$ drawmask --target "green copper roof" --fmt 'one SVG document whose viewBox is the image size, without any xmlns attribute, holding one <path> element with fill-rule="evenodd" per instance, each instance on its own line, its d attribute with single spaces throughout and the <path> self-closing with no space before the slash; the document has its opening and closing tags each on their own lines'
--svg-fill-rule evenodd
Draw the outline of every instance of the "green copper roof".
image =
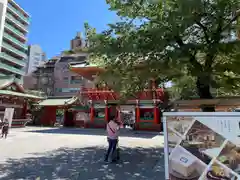
<svg viewBox="0 0 240 180">
<path fill-rule="evenodd" d="M 71 108 L 68 110 L 76 111 L 89 110 L 89 107 L 87 106 L 76 106 Z"/>
<path fill-rule="evenodd" d="M 0 95 L 14 96 L 21 97 L 29 98 L 38 99 L 45 99 L 43 97 L 35 96 L 30 94 L 26 94 L 18 92 L 11 91 L 7 90 L 0 90 Z"/>
<path fill-rule="evenodd" d="M 37 99 L 46 99 L 43 97 L 37 96 L 30 94 L 28 94 L 24 92 L 24 88 L 20 85 L 19 85 L 18 81 L 14 76 L 10 75 L 11 76 L 0 76 L 0 95 L 13 96 L 28 98 Z M 9 87 L 14 83 L 17 87 L 18 85 L 19 89 L 20 92 L 16 92 L 6 88 Z"/>
<path fill-rule="evenodd" d="M 16 81 L 14 76 L 0 76 L 0 89 L 9 85 L 15 82 L 16 83 L 18 82 Z"/>
<path fill-rule="evenodd" d="M 44 106 L 61 106 L 70 105 L 76 102 L 78 99 L 77 97 L 73 97 L 71 98 L 62 98 L 56 99 L 58 98 L 54 99 L 48 99 L 44 100 L 37 105 Z"/>
</svg>

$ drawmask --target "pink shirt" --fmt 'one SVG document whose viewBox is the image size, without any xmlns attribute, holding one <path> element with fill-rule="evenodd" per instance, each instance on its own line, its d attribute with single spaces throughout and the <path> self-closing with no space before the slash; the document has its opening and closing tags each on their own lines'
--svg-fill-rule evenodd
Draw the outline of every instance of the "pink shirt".
<svg viewBox="0 0 240 180">
<path fill-rule="evenodd" d="M 119 128 L 118 124 L 113 121 L 110 121 L 107 125 L 107 130 L 108 138 L 113 139 L 118 139 L 119 133 Z"/>
</svg>

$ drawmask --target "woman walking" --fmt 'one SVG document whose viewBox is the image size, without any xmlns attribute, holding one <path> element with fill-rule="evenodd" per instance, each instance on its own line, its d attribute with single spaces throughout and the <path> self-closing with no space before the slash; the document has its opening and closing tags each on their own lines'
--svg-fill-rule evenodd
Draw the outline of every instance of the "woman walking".
<svg viewBox="0 0 240 180">
<path fill-rule="evenodd" d="M 109 144 L 107 152 L 105 156 L 105 162 L 108 162 L 109 155 L 111 154 L 112 159 L 111 157 L 112 162 L 116 162 L 118 158 L 119 157 L 115 157 L 115 152 L 117 147 L 119 134 L 120 126 L 120 125 L 118 121 L 114 116 L 110 117 L 110 120 L 108 124 L 107 125 L 107 129 L 106 127 L 107 132 L 107 136 L 108 146 Z"/>
<path fill-rule="evenodd" d="M 7 119 L 5 119 L 3 123 L 2 130 L 2 139 L 4 136 L 6 140 L 7 137 L 9 128 L 9 123 Z"/>
</svg>

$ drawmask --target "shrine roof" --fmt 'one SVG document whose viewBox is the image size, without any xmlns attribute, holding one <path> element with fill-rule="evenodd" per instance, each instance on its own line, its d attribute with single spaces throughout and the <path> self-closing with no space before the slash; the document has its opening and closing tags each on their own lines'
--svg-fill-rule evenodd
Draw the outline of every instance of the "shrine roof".
<svg viewBox="0 0 240 180">
<path fill-rule="evenodd" d="M 37 96 L 30 94 L 26 93 L 22 85 L 19 84 L 17 79 L 13 76 L 11 75 L 9 76 L 0 76 L 0 96 L 4 95 L 8 96 L 12 96 L 28 98 L 33 99 L 44 99 L 44 97 Z M 16 91 L 8 88 L 13 86 L 11 85 L 14 85 L 16 89 Z"/>
<path fill-rule="evenodd" d="M 173 102 L 177 107 L 200 107 L 202 105 L 207 105 L 224 106 L 240 106 L 240 97 L 238 96 L 233 96 L 229 97 L 227 96 L 225 97 L 217 97 L 213 99 L 199 99 L 181 100 L 177 100 Z"/>
<path fill-rule="evenodd" d="M 82 76 L 87 79 L 92 80 L 95 78 L 93 76 L 98 74 L 99 73 L 104 71 L 104 68 L 101 67 L 96 64 L 78 63 L 80 64 L 69 65 L 69 69 L 73 72 L 74 72 Z"/>
<path fill-rule="evenodd" d="M 78 100 L 78 97 L 74 97 L 70 98 L 51 98 L 41 101 L 43 102 L 38 103 L 38 105 L 43 106 L 63 106 L 70 105 L 74 103 Z"/>
<path fill-rule="evenodd" d="M 73 65 L 72 64 L 72 68 L 82 68 L 95 67 L 100 67 L 96 64 L 88 64 L 84 63 L 80 64 L 81 63 Z"/>
<path fill-rule="evenodd" d="M 24 88 L 20 85 L 14 76 L 10 75 L 11 76 L 0 76 L 0 89 L 3 89 L 13 84 L 14 84 L 18 87 L 21 92 L 24 92 Z"/>
<path fill-rule="evenodd" d="M 34 99 L 44 99 L 44 97 L 37 96 L 29 94 L 25 94 L 25 93 L 18 92 L 7 90 L 0 90 L 0 95 L 14 96 L 21 97 L 29 98 Z"/>
</svg>

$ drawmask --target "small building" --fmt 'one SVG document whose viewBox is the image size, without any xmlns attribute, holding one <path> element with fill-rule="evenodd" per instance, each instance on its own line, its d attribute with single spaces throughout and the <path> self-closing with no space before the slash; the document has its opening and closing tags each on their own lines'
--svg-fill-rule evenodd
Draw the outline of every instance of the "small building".
<svg viewBox="0 0 240 180">
<path fill-rule="evenodd" d="M 41 124 L 47 126 L 53 126 L 56 122 L 56 114 L 57 110 L 63 110 L 64 112 L 64 126 L 69 127 L 73 127 L 77 125 L 76 120 L 76 113 L 69 109 L 76 107 L 75 106 L 80 104 L 79 98 L 77 97 L 49 97 L 48 99 L 44 100 L 37 105 L 41 106 L 43 109 L 43 111 L 41 119 Z"/>
<path fill-rule="evenodd" d="M 35 71 L 28 75 L 24 76 L 23 81 L 24 81 L 23 85 L 25 89 L 36 90 L 42 91 L 43 92 L 48 96 L 53 96 L 54 94 L 54 86 L 55 82 L 54 75 L 54 70 L 56 62 L 59 60 L 59 57 L 54 57 L 43 64 L 36 69 Z"/>
<path fill-rule="evenodd" d="M 18 125 L 23 123 L 27 121 L 27 117 L 28 101 L 33 101 L 37 102 L 45 98 L 29 94 L 27 94 L 22 86 L 18 82 L 14 76 L 0 76 L 0 118 L 3 119 L 5 110 L 7 108 L 14 108 L 14 112 L 12 125 Z"/>
</svg>

